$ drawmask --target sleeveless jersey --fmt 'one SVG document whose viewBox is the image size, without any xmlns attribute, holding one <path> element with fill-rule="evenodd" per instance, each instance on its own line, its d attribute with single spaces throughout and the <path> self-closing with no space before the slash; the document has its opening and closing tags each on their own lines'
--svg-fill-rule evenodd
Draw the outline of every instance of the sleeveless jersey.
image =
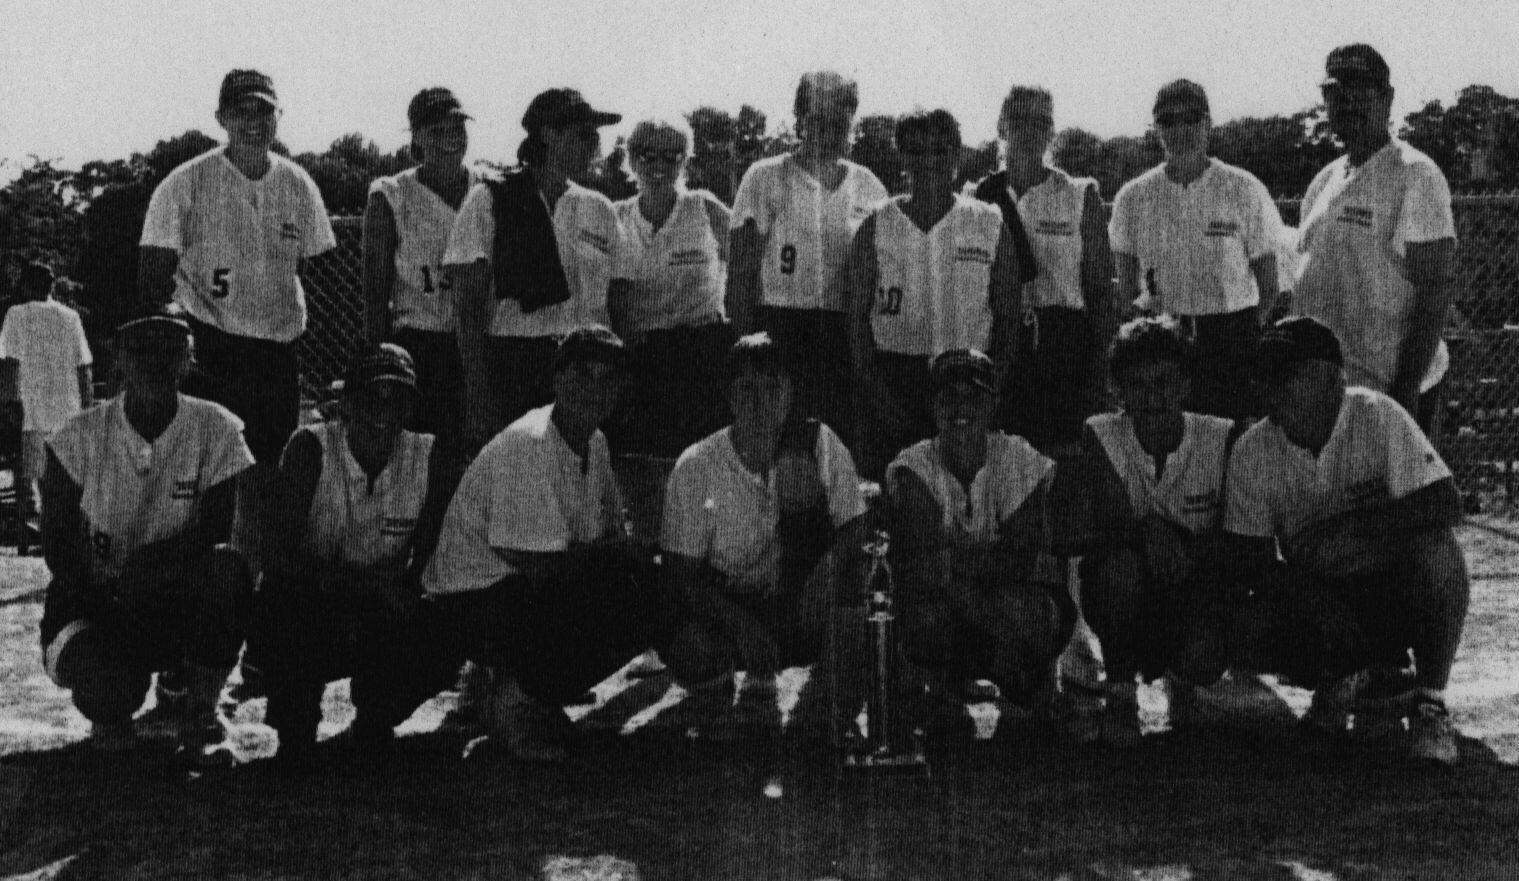
<svg viewBox="0 0 1519 881">
<path fill-rule="evenodd" d="M 370 186 L 370 193 L 382 195 L 393 214 L 396 234 L 395 263 L 395 281 L 390 303 L 394 327 L 428 331 L 455 331 L 454 293 L 442 267 L 444 253 L 457 211 L 418 178 L 416 167 L 393 176 L 376 179 Z M 478 176 L 471 170 L 469 176 L 471 186 L 478 181 Z"/>
<path fill-rule="evenodd" d="M 669 217 L 657 232 L 641 213 L 636 196 L 614 204 L 629 247 L 629 273 L 633 288 L 628 319 L 631 330 L 643 331 L 709 324 L 722 320 L 727 268 L 720 256 L 719 244 L 713 232 L 705 192 L 682 190 Z"/>
<path fill-rule="evenodd" d="M 1167 459 L 1163 473 L 1157 481 L 1153 457 L 1140 446 L 1130 418 L 1120 413 L 1097 414 L 1087 420 L 1124 485 L 1136 518 L 1156 514 L 1194 534 L 1209 532 L 1220 525 L 1228 451 L 1227 439 L 1233 425 L 1230 420 L 1186 412 L 1181 444 Z"/>
<path fill-rule="evenodd" d="M 987 349 L 994 315 L 988 294 L 991 271 L 1004 222 L 995 206 L 957 194 L 952 209 L 926 234 L 901 210 L 899 198 L 885 203 L 874 212 L 878 285 L 871 313 L 871 325 L 877 347 L 883 352 L 930 357 L 953 348 Z"/>
<path fill-rule="evenodd" d="M 1015 513 L 1053 471 L 1054 462 L 1041 454 L 1022 438 L 997 432 L 989 436 L 986 462 L 973 480 L 969 492 L 942 462 L 937 439 L 924 440 L 902 451 L 888 468 L 888 475 L 905 468 L 918 476 L 933 495 L 943 511 L 942 524 L 946 534 L 980 543 L 997 541 L 1000 526 Z"/>
<path fill-rule="evenodd" d="M 333 421 L 310 427 L 322 447 L 322 469 L 307 519 L 303 549 L 324 561 L 357 567 L 381 566 L 404 568 L 418 517 L 427 493 L 433 435 L 402 431 L 385 467 L 371 485 L 369 477 L 350 453 L 343 422 Z"/>
<path fill-rule="evenodd" d="M 1085 307 L 1081 273 L 1083 252 L 1081 226 L 1086 190 L 1097 185 L 1092 178 L 1074 178 L 1059 169 L 1050 168 L 1047 179 L 1015 198 L 1039 271 L 1037 277 L 1024 286 L 1025 304 L 1035 308 L 1056 306 L 1080 310 Z"/>
</svg>

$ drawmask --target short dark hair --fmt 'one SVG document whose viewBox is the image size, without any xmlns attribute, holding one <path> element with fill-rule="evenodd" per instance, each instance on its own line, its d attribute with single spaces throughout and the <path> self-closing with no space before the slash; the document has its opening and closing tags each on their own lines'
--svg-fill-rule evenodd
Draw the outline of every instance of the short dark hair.
<svg viewBox="0 0 1519 881">
<path fill-rule="evenodd" d="M 941 138 L 949 142 L 958 150 L 963 145 L 959 123 L 948 110 L 940 108 L 932 110 L 915 109 L 899 118 L 894 128 L 894 140 L 899 150 L 908 139 L 917 136 L 929 139 Z"/>
<path fill-rule="evenodd" d="M 29 261 L 21 264 L 17 279 L 17 285 L 24 290 L 44 294 L 48 293 L 53 289 L 56 279 L 53 269 L 46 263 L 39 261 Z"/>
<path fill-rule="evenodd" d="M 1109 352 L 1109 374 L 1116 381 L 1127 372 L 1141 363 L 1153 361 L 1168 361 L 1176 364 L 1187 376 L 1191 377 L 1195 356 L 1195 345 L 1181 331 L 1174 317 L 1138 317 L 1122 325 L 1116 333 Z"/>
<path fill-rule="evenodd" d="M 795 95 L 793 111 L 797 118 L 805 117 L 811 112 L 814 100 L 821 95 L 826 96 L 838 107 L 848 111 L 851 116 L 857 111 L 859 102 L 857 82 L 834 71 L 823 70 L 806 73 L 801 77 Z"/>
<path fill-rule="evenodd" d="M 625 366 L 626 346 L 618 335 L 604 325 L 594 324 L 575 328 L 563 337 L 557 347 L 552 370 L 556 374 L 574 365 L 587 362 L 602 362 L 618 367 Z"/>
<path fill-rule="evenodd" d="M 781 348 L 767 332 L 755 332 L 739 338 L 732 346 L 729 351 L 726 364 L 730 383 L 747 369 L 760 374 L 790 375 Z"/>
</svg>

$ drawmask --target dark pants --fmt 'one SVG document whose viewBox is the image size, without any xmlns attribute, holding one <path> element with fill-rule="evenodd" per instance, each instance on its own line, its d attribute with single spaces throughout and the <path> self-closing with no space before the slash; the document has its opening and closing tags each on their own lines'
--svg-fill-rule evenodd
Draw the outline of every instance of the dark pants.
<svg viewBox="0 0 1519 881">
<path fill-rule="evenodd" d="M 222 404 L 244 422 L 244 437 L 257 463 L 276 466 L 285 444 L 298 425 L 300 401 L 300 383 L 295 344 L 233 335 L 200 321 L 190 319 L 194 337 L 195 368 L 183 384 L 184 393 Z"/>
<path fill-rule="evenodd" d="M 761 306 L 758 312 L 758 321 L 761 328 L 769 333 L 780 347 L 794 386 L 793 416 L 819 418 L 851 446 L 855 439 L 853 388 L 846 317 L 843 312 Z"/>
<path fill-rule="evenodd" d="M 631 348 L 629 384 L 622 396 L 617 416 L 607 430 L 608 440 L 615 454 L 640 454 L 674 459 L 687 447 L 727 424 L 726 377 L 724 365 L 734 338 L 729 324 L 719 323 L 652 331 Z"/>
<path fill-rule="evenodd" d="M 1019 323 L 1017 357 L 1012 365 L 1003 390 L 999 421 L 1005 431 L 1023 437 L 1042 450 L 1079 443 L 1085 418 L 1095 412 L 1100 390 L 1093 385 L 1100 380 L 1092 368 L 1096 344 L 1087 312 L 1058 306 L 1035 309 L 1033 320 Z"/>
<path fill-rule="evenodd" d="M 878 480 L 883 476 L 886 467 L 899 451 L 916 442 L 934 436 L 937 432 L 928 357 L 879 352 L 875 357 L 875 368 L 881 382 L 907 417 L 907 424 L 891 428 L 883 424 L 871 407 L 866 409 L 855 446 L 862 476 Z"/>
<path fill-rule="evenodd" d="M 456 446 L 462 433 L 463 391 L 463 377 L 456 335 L 451 332 L 427 331 L 403 327 L 394 330 L 392 341 L 406 349 L 414 361 L 417 374 L 418 400 L 407 429 L 435 435 L 440 443 L 450 450 Z"/>
<path fill-rule="evenodd" d="M 485 354 L 490 380 L 489 394 L 493 395 L 493 406 L 496 417 L 490 431 L 494 435 L 531 410 L 551 403 L 553 399 L 553 363 L 558 344 L 557 337 L 502 337 L 490 336 L 486 338 Z"/>
<path fill-rule="evenodd" d="M 1254 387 L 1254 360 L 1261 333 L 1256 309 L 1250 308 L 1236 312 L 1218 315 L 1178 316 L 1184 330 L 1193 338 L 1196 348 L 1196 360 L 1191 379 L 1192 393 L 1186 405 L 1187 410 L 1231 419 L 1237 422 L 1260 415 L 1261 409 Z"/>
</svg>

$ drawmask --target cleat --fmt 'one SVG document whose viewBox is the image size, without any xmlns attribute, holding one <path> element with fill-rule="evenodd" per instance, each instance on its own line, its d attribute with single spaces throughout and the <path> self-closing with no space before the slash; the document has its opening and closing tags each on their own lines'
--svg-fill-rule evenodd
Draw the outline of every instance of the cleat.
<svg viewBox="0 0 1519 881">
<path fill-rule="evenodd" d="M 1339 735 L 1344 733 L 1349 723 L 1351 710 L 1357 696 L 1368 681 L 1367 670 L 1360 670 L 1336 681 L 1322 684 L 1314 691 L 1311 705 L 1302 719 L 1302 725 L 1309 730 L 1320 734 Z"/>
<path fill-rule="evenodd" d="M 1418 706 L 1409 720 L 1411 737 L 1409 756 L 1416 761 L 1437 763 L 1444 766 L 1454 765 L 1459 758 L 1455 727 L 1443 702 L 1427 700 Z"/>
<path fill-rule="evenodd" d="M 1100 739 L 1106 745 L 1120 749 L 1132 748 L 1141 742 L 1142 736 L 1138 710 L 1137 687 L 1132 683 L 1109 685 L 1106 701 L 1100 721 Z"/>
</svg>

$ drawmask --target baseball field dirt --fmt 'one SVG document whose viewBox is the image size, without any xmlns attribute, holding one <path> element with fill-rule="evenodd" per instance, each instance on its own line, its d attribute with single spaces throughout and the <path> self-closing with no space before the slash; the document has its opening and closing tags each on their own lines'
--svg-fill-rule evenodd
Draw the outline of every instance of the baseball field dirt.
<svg viewBox="0 0 1519 881">
<path fill-rule="evenodd" d="M 276 773 L 257 761 L 227 773 L 189 779 L 174 771 L 170 741 L 162 735 L 127 753 L 97 754 L 82 744 L 88 727 L 39 667 L 36 630 L 47 571 L 35 557 L 0 559 L 0 879 L 851 879 L 1166 879 L 1345 881 L 1364 879 L 1516 879 L 1519 873 L 1519 545 L 1505 521 L 1464 525 L 1459 532 L 1473 577 L 1473 604 L 1448 699 L 1462 736 L 1460 764 L 1449 770 L 1410 767 L 1396 755 L 1360 745 L 1310 742 L 1292 728 L 1307 699 L 1303 692 L 1242 675 L 1206 693 L 1195 728 L 1170 732 L 1158 689 L 1141 695 L 1149 737 L 1125 752 L 1063 745 L 1037 723 L 989 704 L 973 708 L 986 738 L 931 743 L 928 778 L 858 777 L 839 773 L 830 751 L 816 741 L 754 728 L 736 742 L 688 736 L 719 712 L 714 701 L 683 697 L 665 678 L 616 677 L 596 689 L 597 703 L 574 709 L 580 739 L 573 760 L 561 768 L 524 765 L 481 749 L 462 761 L 465 736 L 438 729 L 453 696 L 443 694 L 406 723 L 393 756 L 363 761 L 341 746 L 326 746 L 323 765 L 305 776 Z M 269 753 L 274 738 L 261 723 L 262 699 L 232 709 L 238 741 L 251 759 Z M 328 689 L 324 735 L 339 731 L 352 713 L 342 683 Z"/>
</svg>

